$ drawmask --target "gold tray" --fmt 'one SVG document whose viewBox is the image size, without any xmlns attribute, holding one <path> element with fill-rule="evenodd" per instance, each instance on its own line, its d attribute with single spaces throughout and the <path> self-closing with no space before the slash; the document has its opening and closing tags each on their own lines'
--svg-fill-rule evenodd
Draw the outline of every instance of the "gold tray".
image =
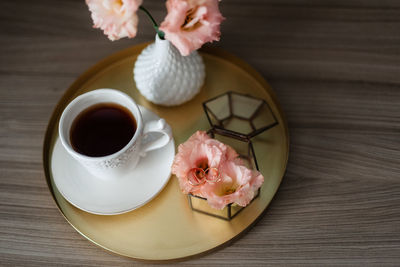
<svg viewBox="0 0 400 267">
<path fill-rule="evenodd" d="M 202 254 L 222 246 L 246 231 L 260 218 L 278 189 L 286 168 L 289 150 L 289 141 L 287 123 L 272 90 L 265 80 L 251 67 L 237 58 L 219 49 L 205 49 L 201 51 L 206 67 L 206 82 L 200 93 L 192 100 L 178 107 L 164 107 L 155 105 L 147 101 L 137 90 L 134 83 L 132 69 L 137 56 L 147 44 L 141 44 L 119 52 L 99 62 L 79 77 L 65 93 L 57 105 L 50 119 L 45 137 L 43 153 L 43 163 L 48 187 L 59 209 L 67 221 L 82 235 L 90 241 L 105 249 L 118 254 L 137 259 L 158 261 L 180 259 Z M 165 119 L 172 127 L 176 146 L 183 142 L 197 130 L 206 130 L 210 128 L 200 103 L 227 91 L 237 91 L 265 99 L 271 107 L 277 118 L 279 125 L 256 137 L 253 142 L 260 170 L 266 179 L 262 187 L 260 195 L 230 222 L 192 211 L 185 195 L 181 193 L 176 177 L 172 176 L 163 191 L 150 202 L 143 207 L 122 215 L 104 216 L 91 214 L 78 209 L 67 202 L 56 188 L 52 177 L 50 160 L 55 142 L 58 136 L 58 121 L 63 110 L 72 99 L 81 94 L 99 88 L 113 88 L 123 91 L 131 96 L 141 105 L 146 107 Z"/>
</svg>

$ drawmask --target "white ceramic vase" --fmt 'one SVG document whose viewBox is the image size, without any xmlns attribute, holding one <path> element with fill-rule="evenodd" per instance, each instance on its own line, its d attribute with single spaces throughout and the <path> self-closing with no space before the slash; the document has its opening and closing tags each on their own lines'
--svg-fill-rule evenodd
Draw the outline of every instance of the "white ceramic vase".
<svg viewBox="0 0 400 267">
<path fill-rule="evenodd" d="M 156 35 L 155 43 L 151 44 L 144 49 L 138 57 L 135 64 L 133 72 L 137 88 L 144 97 L 153 103 L 166 106 L 172 106 L 179 105 L 191 99 L 197 94 L 204 83 L 205 75 L 205 69 L 203 61 L 201 57 L 197 51 L 192 52 L 189 56 L 182 56 L 178 50 L 167 40 L 162 40 Z"/>
</svg>

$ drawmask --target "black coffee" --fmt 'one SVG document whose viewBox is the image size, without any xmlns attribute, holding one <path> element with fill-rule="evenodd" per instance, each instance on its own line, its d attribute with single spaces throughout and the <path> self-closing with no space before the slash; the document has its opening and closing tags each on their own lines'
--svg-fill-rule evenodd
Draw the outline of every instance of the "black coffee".
<svg viewBox="0 0 400 267">
<path fill-rule="evenodd" d="M 74 150 L 82 154 L 93 157 L 99 157 L 112 154 L 122 149 L 131 139 L 134 135 L 137 127 L 135 119 L 129 110 L 117 104 L 111 103 L 100 103 L 87 108 L 78 115 L 73 122 L 70 133 L 70 141 Z"/>
</svg>

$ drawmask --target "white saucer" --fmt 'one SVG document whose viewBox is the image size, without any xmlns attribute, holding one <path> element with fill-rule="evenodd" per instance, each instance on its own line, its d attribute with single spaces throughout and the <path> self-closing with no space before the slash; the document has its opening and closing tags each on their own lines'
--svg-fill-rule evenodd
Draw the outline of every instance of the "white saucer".
<svg viewBox="0 0 400 267">
<path fill-rule="evenodd" d="M 171 167 L 175 152 L 175 148 L 173 139 L 164 147 L 154 151 L 148 152 L 146 156 L 140 159 L 139 163 L 135 169 L 123 177 L 116 177 L 116 179 L 104 180 L 97 178 L 92 175 L 74 159 L 69 155 L 62 145 L 59 139 L 56 140 L 51 159 L 51 172 L 55 183 L 59 191 L 67 201 L 78 208 L 90 213 L 102 215 L 114 215 L 124 213 L 138 208 L 150 201 L 162 190 L 169 180 L 171 173 Z M 140 105 L 139 107 L 142 113 L 144 122 L 151 120 L 160 119 L 157 115 Z"/>
</svg>

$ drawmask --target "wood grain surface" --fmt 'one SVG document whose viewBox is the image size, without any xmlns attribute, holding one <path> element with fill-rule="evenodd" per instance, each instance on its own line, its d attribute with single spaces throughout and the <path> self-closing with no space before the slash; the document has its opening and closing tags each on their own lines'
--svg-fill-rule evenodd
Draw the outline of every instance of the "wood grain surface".
<svg viewBox="0 0 400 267">
<path fill-rule="evenodd" d="M 230 245 L 208 255 L 178 263 L 187 266 L 229 265 L 233 266 L 342 265 L 400 266 L 400 2 L 393 0 L 329 0 L 321 1 L 289 0 L 225 0 L 220 3 L 222 14 L 227 18 L 223 23 L 221 41 L 211 44 L 239 56 L 258 70 L 270 83 L 276 92 L 289 121 L 291 144 L 289 164 L 282 185 L 265 215 L 248 233 Z M 64 91 L 81 73 L 99 60 L 119 50 L 154 38 L 152 27 L 141 13 L 138 38 L 111 42 L 98 30 L 93 30 L 89 12 L 83 0 L 34 1 L 16 0 L 12 1 L 0 1 L 0 266 L 54 266 L 65 265 L 88 266 L 130 266 L 144 263 L 108 253 L 83 238 L 66 222 L 57 209 L 47 188 L 42 167 L 42 146 L 45 130 L 52 111 Z M 163 0 L 144 0 L 145 5 L 160 22 L 166 13 Z"/>
</svg>

